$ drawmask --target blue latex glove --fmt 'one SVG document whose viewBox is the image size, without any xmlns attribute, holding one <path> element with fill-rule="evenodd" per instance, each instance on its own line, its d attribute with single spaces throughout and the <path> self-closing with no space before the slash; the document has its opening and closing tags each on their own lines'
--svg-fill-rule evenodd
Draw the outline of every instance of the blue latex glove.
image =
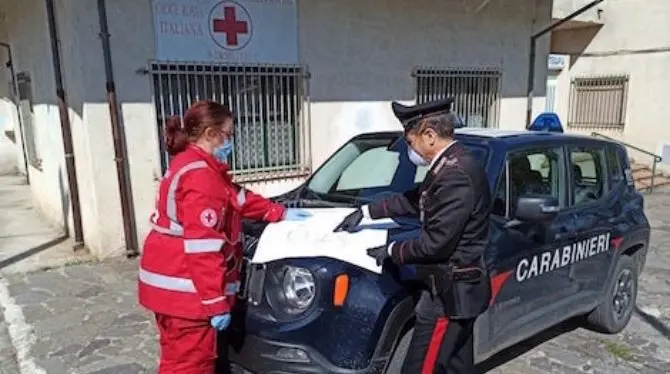
<svg viewBox="0 0 670 374">
<path fill-rule="evenodd" d="M 216 330 L 221 331 L 225 330 L 230 324 L 231 320 L 231 315 L 228 313 L 224 314 L 215 316 L 211 318 L 211 324 Z"/>
<path fill-rule="evenodd" d="M 291 221 L 302 221 L 312 216 L 312 214 L 306 211 L 300 209 L 292 208 L 288 208 L 285 213 L 284 220 Z"/>
</svg>

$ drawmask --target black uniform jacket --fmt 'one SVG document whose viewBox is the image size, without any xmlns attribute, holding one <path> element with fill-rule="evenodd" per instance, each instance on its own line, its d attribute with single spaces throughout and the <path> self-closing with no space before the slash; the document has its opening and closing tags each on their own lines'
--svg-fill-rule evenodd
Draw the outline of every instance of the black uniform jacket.
<svg viewBox="0 0 670 374">
<path fill-rule="evenodd" d="M 435 162 L 418 189 L 390 197 L 371 204 L 369 208 L 370 215 L 373 219 L 411 215 L 419 215 L 422 223 L 421 235 L 417 238 L 395 243 L 392 248 L 392 260 L 399 264 L 452 264 L 458 267 L 479 265 L 488 242 L 489 232 L 490 191 L 484 168 L 480 165 L 469 150 L 458 142 L 454 142 L 444 151 Z"/>
</svg>

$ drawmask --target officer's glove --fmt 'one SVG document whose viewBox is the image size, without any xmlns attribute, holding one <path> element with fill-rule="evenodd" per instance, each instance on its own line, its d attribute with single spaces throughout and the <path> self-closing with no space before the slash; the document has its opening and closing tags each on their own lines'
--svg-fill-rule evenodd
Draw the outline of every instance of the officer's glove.
<svg viewBox="0 0 670 374">
<path fill-rule="evenodd" d="M 354 232 L 362 220 L 364 216 L 363 211 L 359 208 L 345 217 L 341 223 L 334 229 L 334 232 L 345 231 L 350 232 Z"/>
<path fill-rule="evenodd" d="M 390 257 L 389 254 L 389 250 L 387 245 L 382 245 L 384 246 L 380 246 L 367 249 L 367 254 L 371 257 L 375 258 L 376 259 L 376 263 L 378 266 L 382 266 L 382 265 L 386 259 L 386 258 Z"/>
<path fill-rule="evenodd" d="M 312 214 L 304 210 L 299 209 L 295 208 L 287 208 L 285 213 L 284 220 L 289 221 L 302 221 L 312 216 Z"/>
<path fill-rule="evenodd" d="M 227 329 L 230 324 L 231 320 L 231 316 L 230 313 L 225 313 L 227 314 L 219 315 L 215 316 L 211 318 L 211 324 L 216 330 L 221 331 Z"/>
</svg>

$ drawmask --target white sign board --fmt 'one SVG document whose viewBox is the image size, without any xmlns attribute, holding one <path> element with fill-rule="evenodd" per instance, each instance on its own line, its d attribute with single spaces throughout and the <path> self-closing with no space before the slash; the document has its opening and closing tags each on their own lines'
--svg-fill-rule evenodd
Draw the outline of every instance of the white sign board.
<svg viewBox="0 0 670 374">
<path fill-rule="evenodd" d="M 561 55 L 551 54 L 548 57 L 548 69 L 551 70 L 562 70 L 565 66 L 566 62 L 565 61 L 565 56 Z"/>
<path fill-rule="evenodd" d="M 293 64 L 298 63 L 298 25 L 296 0 L 152 0 L 155 40 L 158 60 L 168 61 L 216 62 L 259 63 L 277 63 Z"/>
</svg>

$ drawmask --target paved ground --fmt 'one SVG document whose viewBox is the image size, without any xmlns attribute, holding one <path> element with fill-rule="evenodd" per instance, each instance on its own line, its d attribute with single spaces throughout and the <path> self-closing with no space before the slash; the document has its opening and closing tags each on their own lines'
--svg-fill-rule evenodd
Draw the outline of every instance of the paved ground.
<svg viewBox="0 0 670 374">
<path fill-rule="evenodd" d="M 28 356 L 31 341 L 30 326 L 23 318 L 20 307 L 14 300 L 7 287 L 7 274 L 33 271 L 50 267 L 56 267 L 88 260 L 88 255 L 80 253 L 75 254 L 72 249 L 72 243 L 63 235 L 62 230 L 45 224 L 44 219 L 32 208 L 29 190 L 23 177 L 3 174 L 5 170 L 0 167 L 0 374 L 20 374 L 19 367 L 23 367 L 23 373 L 40 374 Z"/>
<path fill-rule="evenodd" d="M 0 309 L 0 374 L 20 374 L 16 358 L 16 352 L 9 336 L 6 324 L 2 315 L 3 310 Z"/>
<path fill-rule="evenodd" d="M 17 348 L 12 348 L 0 314 L 0 374 L 19 373 L 17 361 L 21 364 L 22 374 L 97 373 L 122 374 L 155 372 L 157 352 L 155 330 L 148 314 L 137 306 L 135 293 L 137 260 L 118 260 L 99 263 L 78 263 L 69 259 L 64 267 L 28 272 L 5 272 L 4 278 L 0 275 L 0 302 L 9 303 L 10 334 Z M 587 373 L 670 373 L 670 302 L 666 301 L 670 293 L 670 251 L 666 250 L 670 244 L 670 193 L 659 193 L 647 198 L 648 213 L 654 229 L 653 242 L 646 268 L 641 280 L 637 311 L 625 331 L 615 336 L 597 334 L 567 325 L 548 332 L 534 341 L 522 344 L 489 363 L 491 374 Z M 0 263 L 9 249 L 12 253 L 21 248 L 8 247 L 2 236 L 12 236 L 4 231 L 5 223 L 0 222 Z M 2 284 L 10 284 L 5 289 L 10 295 L 2 295 Z M 0 205 L 4 205 L 5 199 L 0 196 Z"/>
<path fill-rule="evenodd" d="M 71 241 L 66 238 L 62 229 L 49 226 L 33 207 L 29 188 L 25 183 L 25 178 L 20 176 L 0 174 L 0 274 L 31 271 L 47 267 L 54 267 L 86 260 L 88 256 L 84 253 L 74 253 Z"/>
<path fill-rule="evenodd" d="M 0 175 L 7 174 L 13 172 L 16 168 L 17 160 L 16 153 L 17 155 L 15 143 L 13 143 L 5 136 L 3 124 L 2 123 L 4 119 L 0 118 Z M 2 116 L 0 113 L 0 117 Z"/>
<path fill-rule="evenodd" d="M 138 308 L 135 294 L 137 267 L 136 261 L 119 260 L 112 262 L 83 264 L 24 275 L 9 275 L 11 295 L 15 295 L 15 302 L 22 307 L 25 320 L 34 327 L 33 333 L 37 339 L 30 351 L 36 363 L 50 374 L 65 373 L 105 373 L 114 374 L 155 372 L 155 361 L 157 354 L 155 327 L 150 323 L 148 314 Z"/>
</svg>

